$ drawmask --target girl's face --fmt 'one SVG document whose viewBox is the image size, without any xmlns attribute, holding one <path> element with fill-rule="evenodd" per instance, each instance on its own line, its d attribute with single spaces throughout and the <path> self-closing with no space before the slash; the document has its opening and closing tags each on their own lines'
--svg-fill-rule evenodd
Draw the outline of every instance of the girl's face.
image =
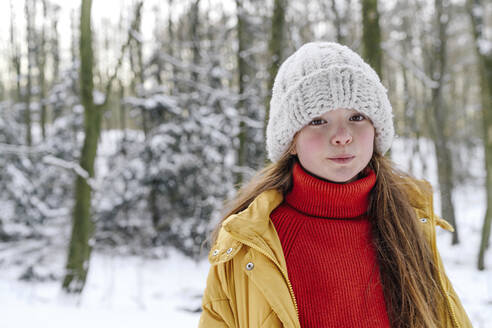
<svg viewBox="0 0 492 328">
<path fill-rule="evenodd" d="M 295 144 L 292 153 L 297 155 L 304 169 L 317 176 L 330 181 L 340 183 L 346 183 L 357 179 L 357 174 L 367 166 L 373 154 L 374 128 L 370 120 L 363 115 L 352 109 L 335 109 L 315 118 L 298 132 L 294 140 Z"/>
</svg>

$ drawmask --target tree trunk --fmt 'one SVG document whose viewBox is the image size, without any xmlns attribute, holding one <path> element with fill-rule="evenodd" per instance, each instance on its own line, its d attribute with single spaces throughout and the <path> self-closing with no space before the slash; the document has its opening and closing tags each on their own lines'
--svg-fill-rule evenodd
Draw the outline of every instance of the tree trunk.
<svg viewBox="0 0 492 328">
<path fill-rule="evenodd" d="M 133 93 L 139 96 L 143 96 L 143 82 L 144 84 L 142 44 L 139 38 L 134 37 L 135 34 L 140 36 L 141 32 L 141 11 L 143 4 L 143 0 L 135 4 L 135 18 L 132 23 L 131 28 L 128 32 L 131 41 L 130 56 L 130 63 L 134 77 L 131 83 Z M 147 138 L 150 129 L 148 125 L 146 109 L 141 107 L 140 113 L 141 111 L 142 128 L 145 138 Z"/>
<path fill-rule="evenodd" d="M 348 26 L 353 25 L 358 25 L 351 22 L 352 6 L 352 0 L 344 1 L 344 9 L 340 8 L 338 0 L 331 0 L 329 1 L 324 1 L 320 2 L 323 11 L 327 12 L 331 11 L 334 17 L 333 19 L 330 15 L 327 19 L 331 20 L 332 25 L 333 24 L 336 31 L 336 42 L 342 44 L 347 44 L 348 40 L 349 31 Z"/>
<path fill-rule="evenodd" d="M 377 73 L 382 80 L 382 61 L 381 38 L 381 32 L 379 23 L 378 0 L 362 0 L 362 15 L 363 13 L 362 21 L 363 25 L 362 40 L 362 53 L 363 57 L 368 63 Z"/>
<path fill-rule="evenodd" d="M 268 69 L 269 76 L 267 86 L 267 95 L 265 101 L 265 111 L 264 136 L 266 136 L 266 128 L 269 118 L 271 92 L 278 70 L 283 58 L 283 54 L 285 34 L 285 16 L 287 4 L 287 0 L 275 0 L 274 4 L 271 27 L 269 44 L 268 45 L 268 57 L 271 58 Z"/>
<path fill-rule="evenodd" d="M 246 22 L 243 18 L 245 11 L 242 5 L 242 0 L 236 0 L 237 16 L 237 35 L 238 47 L 237 54 L 238 76 L 238 88 L 240 99 L 237 108 L 241 117 L 245 117 L 247 114 L 246 101 L 244 97 L 245 88 L 247 76 L 247 63 L 243 57 L 247 44 L 246 35 L 247 37 Z M 239 145 L 237 155 L 237 166 L 242 167 L 246 164 L 246 150 L 247 140 L 246 127 L 243 119 L 241 119 L 239 126 L 239 135 L 238 133 Z M 239 170 L 236 174 L 236 186 L 240 186 L 243 180 L 242 170 Z"/>
<path fill-rule="evenodd" d="M 379 23 L 378 0 L 362 0 L 362 15 L 363 13 L 362 21 L 363 25 L 362 34 L 362 56 L 367 62 L 376 72 L 382 81 L 382 60 L 381 37 L 381 31 Z M 387 157 L 391 157 L 391 149 L 384 155 Z"/>
<path fill-rule="evenodd" d="M 77 53 L 78 53 L 77 48 L 77 29 L 75 9 L 73 9 L 71 13 L 71 45 L 70 50 L 71 48 L 71 59 L 72 67 L 76 68 L 75 67 L 76 64 L 79 60 Z M 78 85 L 77 81 L 75 79 L 71 79 L 72 83 L 71 88 L 73 93 L 75 94 L 79 94 Z M 76 131 L 74 131 L 74 134 L 76 134 Z"/>
<path fill-rule="evenodd" d="M 57 84 L 60 80 L 60 55 L 59 40 L 60 36 L 59 34 L 58 27 L 60 7 L 54 4 L 48 4 L 48 17 L 50 17 L 49 49 L 49 55 L 52 60 L 52 68 L 53 72 L 52 77 L 52 85 Z M 65 107 L 58 103 L 51 106 L 51 121 L 53 122 L 62 115 L 63 107 Z"/>
<path fill-rule="evenodd" d="M 126 106 L 124 102 L 125 94 L 125 88 L 122 81 L 120 79 L 119 82 L 119 100 L 118 104 L 119 108 L 119 115 L 120 121 L 119 119 L 120 130 L 123 131 L 123 138 L 125 141 L 126 137 L 126 119 L 127 121 L 126 114 Z"/>
<path fill-rule="evenodd" d="M 51 22 L 51 36 L 50 40 L 51 50 L 51 54 L 53 62 L 53 81 L 56 83 L 59 79 L 60 58 L 59 41 L 59 33 L 58 28 L 59 16 L 60 6 L 51 4 L 50 8 L 51 8 L 52 12 L 50 13 L 52 21 Z"/>
<path fill-rule="evenodd" d="M 207 27 L 207 37 L 212 41 L 210 47 L 209 52 L 213 54 L 219 54 L 221 46 L 226 42 L 227 36 L 227 32 L 223 31 L 217 34 L 217 27 L 210 23 Z M 224 87 L 220 76 L 214 73 L 214 70 L 221 67 L 220 55 L 214 55 L 209 58 L 210 61 L 208 79 L 208 83 L 210 87 L 216 90 L 220 90 Z M 212 96 L 213 100 L 210 104 L 214 109 L 214 113 L 223 113 L 222 99 L 217 97 Z M 217 14 L 217 12 L 213 13 L 210 9 L 208 12 L 209 15 L 213 14 Z M 224 13 L 221 11 L 220 13 L 222 17 L 224 17 Z M 209 17 L 208 22 L 213 20 Z"/>
<path fill-rule="evenodd" d="M 27 58 L 27 82 L 25 96 L 25 112 L 24 116 L 26 128 L 26 144 L 31 147 L 32 143 L 32 131 L 31 112 L 30 108 L 32 88 L 32 72 L 34 49 L 33 50 L 34 44 L 33 32 L 35 12 L 34 7 L 34 2 L 27 0 L 25 2 L 26 30 Z"/>
<path fill-rule="evenodd" d="M 162 74 L 164 70 L 163 66 L 163 62 L 160 54 L 167 45 L 166 44 L 165 37 L 162 32 L 162 25 L 161 21 L 162 13 L 161 9 L 160 4 L 156 4 L 153 8 L 154 15 L 155 19 L 154 23 L 153 36 L 156 41 L 156 50 L 153 50 L 153 56 L 152 61 L 149 65 L 155 65 L 157 69 L 153 70 L 153 75 L 157 83 L 160 87 L 163 83 Z M 120 17 L 120 22 L 124 21 L 122 14 Z M 171 10 L 168 6 L 169 14 Z"/>
<path fill-rule="evenodd" d="M 40 107 L 41 105 L 40 122 L 43 142 L 46 137 L 46 118 L 47 114 L 46 103 L 46 83 L 45 78 L 46 56 L 46 31 L 45 26 L 47 18 L 47 7 L 46 0 L 42 0 L 43 14 L 43 19 L 41 32 L 37 54 L 37 64 L 39 71 L 38 82 L 40 90 Z"/>
<path fill-rule="evenodd" d="M 170 56 L 175 57 L 174 49 L 177 43 L 176 40 L 176 36 L 173 27 L 173 23 L 171 18 L 172 16 L 173 0 L 168 0 L 168 5 L 169 9 L 168 16 L 168 24 L 167 29 L 168 27 L 169 43 L 167 48 Z M 171 63 L 171 70 L 172 74 L 170 79 L 172 86 L 170 89 L 170 95 L 179 94 L 179 85 L 176 81 L 178 71 L 176 65 Z"/>
<path fill-rule="evenodd" d="M 10 1 L 10 46 L 12 50 L 11 60 L 15 76 L 14 77 L 16 84 L 16 101 L 20 103 L 22 100 L 21 77 L 21 57 L 19 47 L 15 37 L 15 31 L 14 27 L 15 15 L 12 4 L 12 1 Z"/>
<path fill-rule="evenodd" d="M 200 37 L 198 33 L 200 21 L 199 14 L 199 8 L 200 0 L 196 0 L 192 5 L 191 12 L 191 32 L 193 60 L 194 67 L 197 67 L 200 62 Z M 194 69 L 191 74 L 193 82 L 198 82 L 198 72 Z"/>
<path fill-rule="evenodd" d="M 403 134 L 409 142 L 413 135 L 413 133 L 417 134 L 412 145 L 412 151 L 409 157 L 408 169 L 411 174 L 414 175 L 414 160 L 416 157 L 416 151 L 418 143 L 418 125 L 416 124 L 415 101 L 414 97 L 411 94 L 410 78 L 407 73 L 407 71 L 403 63 L 400 64 L 403 78 L 403 120 L 404 130 Z M 410 52 L 412 40 L 409 17 L 403 14 L 401 27 L 406 33 L 406 37 L 402 40 L 401 45 L 404 54 Z M 408 6 L 408 1 L 405 1 L 405 5 Z"/>
<path fill-rule="evenodd" d="M 80 79 L 81 101 L 84 108 L 84 124 L 85 136 L 80 159 L 80 166 L 88 173 L 90 177 L 94 177 L 94 164 L 101 127 L 101 108 L 95 106 L 93 98 L 93 61 L 91 19 L 91 10 L 92 0 L 82 0 L 80 23 Z M 63 289 L 69 293 L 80 293 L 84 287 L 89 267 L 90 256 L 92 247 L 91 242 L 94 224 L 91 219 L 91 189 L 86 180 L 78 175 L 76 179 L 75 198 L 75 203 L 73 211 L 73 224 L 65 277 L 63 283 Z"/>
<path fill-rule="evenodd" d="M 479 270 L 485 270 L 485 256 L 486 250 L 489 246 L 492 220 L 492 51 L 484 52 L 480 50 L 479 42 L 483 41 L 484 35 L 484 23 L 482 15 L 477 15 L 477 13 L 484 13 L 485 8 L 480 0 L 468 0 L 467 3 L 468 12 L 471 19 L 476 52 L 479 65 L 480 77 L 481 96 L 483 131 L 483 138 L 485 158 L 486 178 L 486 192 L 487 206 L 482 229 L 481 239 L 477 266 Z"/>
<path fill-rule="evenodd" d="M 438 30 L 437 41 L 433 43 L 433 54 L 434 68 L 431 76 L 438 82 L 438 86 L 432 89 L 432 104 L 431 108 L 432 116 L 432 132 L 437 163 L 439 188 L 441 197 L 441 212 L 444 219 L 448 220 L 455 229 L 453 233 L 452 242 L 453 245 L 459 243 L 458 227 L 455 218 L 454 208 L 452 200 L 453 184 L 452 180 L 453 176 L 453 169 L 451 151 L 448 144 L 446 129 L 446 104 L 443 98 L 444 77 L 446 65 L 447 39 L 446 33 L 448 22 L 444 12 L 443 0 L 435 0 L 436 16 L 436 26 Z"/>
</svg>

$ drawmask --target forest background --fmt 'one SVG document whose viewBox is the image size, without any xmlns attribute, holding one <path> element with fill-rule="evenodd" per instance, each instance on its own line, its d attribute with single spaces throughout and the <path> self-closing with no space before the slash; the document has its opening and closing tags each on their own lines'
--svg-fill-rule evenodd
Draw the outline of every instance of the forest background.
<svg viewBox="0 0 492 328">
<path fill-rule="evenodd" d="M 438 232 L 438 244 L 450 275 L 476 327 L 484 327 L 492 318 L 492 258 L 489 251 L 492 201 L 492 3 L 484 0 L 352 0 L 348 1 L 330 0 L 211 0 L 121 1 L 1 0 L 0 7 L 0 263 L 0 301 L 18 327 L 20 315 L 28 310 L 37 315 L 21 318 L 30 324 L 51 311 L 57 312 L 48 321 L 81 314 L 81 318 L 105 318 L 127 326 L 131 320 L 121 320 L 121 312 L 129 310 L 138 318 L 145 317 L 155 324 L 174 320 L 185 326 L 195 324 L 200 310 L 199 302 L 207 271 L 208 235 L 219 220 L 224 200 L 233 196 L 238 187 L 266 163 L 264 139 L 272 83 L 280 63 L 304 43 L 319 40 L 341 42 L 362 55 L 381 77 L 393 106 L 397 138 L 390 156 L 402 168 L 434 185 L 436 212 L 455 226 L 455 233 Z M 113 310 L 92 312 L 103 303 Z M 170 314 L 159 321 L 157 313 L 163 309 Z"/>
</svg>

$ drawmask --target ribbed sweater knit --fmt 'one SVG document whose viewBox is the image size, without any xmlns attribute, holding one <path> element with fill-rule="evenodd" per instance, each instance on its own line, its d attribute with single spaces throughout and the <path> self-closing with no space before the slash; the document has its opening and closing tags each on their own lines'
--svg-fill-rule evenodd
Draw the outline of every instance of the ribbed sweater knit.
<svg viewBox="0 0 492 328">
<path fill-rule="evenodd" d="M 301 327 L 390 327 L 380 277 L 379 268 L 374 247 L 371 241 L 370 223 L 366 214 L 369 202 L 369 193 L 375 184 L 376 178 L 374 171 L 370 171 L 366 176 L 346 184 L 337 184 L 315 177 L 304 170 L 298 162 L 293 168 L 293 188 L 286 196 L 283 203 L 271 213 L 271 218 L 279 236 L 287 264 L 288 277 L 292 285 L 297 303 Z"/>
</svg>

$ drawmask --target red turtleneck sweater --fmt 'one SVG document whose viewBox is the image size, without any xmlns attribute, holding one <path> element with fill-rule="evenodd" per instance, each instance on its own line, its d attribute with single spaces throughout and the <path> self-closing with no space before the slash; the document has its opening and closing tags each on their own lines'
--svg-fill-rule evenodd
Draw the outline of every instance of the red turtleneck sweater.
<svg viewBox="0 0 492 328">
<path fill-rule="evenodd" d="M 388 319 L 375 250 L 371 242 L 370 223 L 366 214 L 368 206 L 368 196 L 377 179 L 373 170 L 367 176 L 346 184 L 335 184 L 315 177 L 304 171 L 300 164 L 296 163 L 293 170 L 293 190 L 287 194 L 283 203 L 271 213 L 271 217 L 280 239 L 286 260 L 288 275 L 292 284 L 298 307 L 301 327 L 390 327 Z"/>
</svg>

